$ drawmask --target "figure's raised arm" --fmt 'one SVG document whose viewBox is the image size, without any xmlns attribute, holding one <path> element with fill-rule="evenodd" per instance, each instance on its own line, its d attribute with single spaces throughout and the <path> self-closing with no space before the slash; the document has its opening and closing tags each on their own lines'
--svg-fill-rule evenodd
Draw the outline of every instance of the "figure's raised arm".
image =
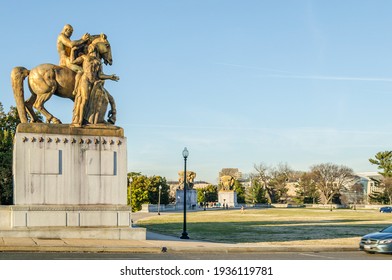
<svg viewBox="0 0 392 280">
<path fill-rule="evenodd" d="M 114 81 L 118 81 L 120 78 L 114 74 L 110 75 L 107 75 L 101 72 L 100 72 L 98 76 L 100 80 L 101 79 L 104 80 L 109 79 Z"/>
</svg>

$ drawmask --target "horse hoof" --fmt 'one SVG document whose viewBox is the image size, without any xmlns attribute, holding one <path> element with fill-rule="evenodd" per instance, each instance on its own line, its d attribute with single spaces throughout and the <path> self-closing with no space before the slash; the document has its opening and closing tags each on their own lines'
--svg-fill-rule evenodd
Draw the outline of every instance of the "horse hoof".
<svg viewBox="0 0 392 280">
<path fill-rule="evenodd" d="M 107 122 L 114 125 L 116 121 L 116 119 L 110 118 L 106 121 L 109 121 Z"/>
</svg>

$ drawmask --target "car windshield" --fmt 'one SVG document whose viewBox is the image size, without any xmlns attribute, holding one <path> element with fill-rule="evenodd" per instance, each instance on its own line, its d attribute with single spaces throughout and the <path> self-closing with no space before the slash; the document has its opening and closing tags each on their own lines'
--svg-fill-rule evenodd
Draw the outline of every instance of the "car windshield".
<svg viewBox="0 0 392 280">
<path fill-rule="evenodd" d="M 391 226 L 389 227 L 388 227 L 380 231 L 380 232 L 385 233 L 392 233 L 392 226 Z"/>
</svg>

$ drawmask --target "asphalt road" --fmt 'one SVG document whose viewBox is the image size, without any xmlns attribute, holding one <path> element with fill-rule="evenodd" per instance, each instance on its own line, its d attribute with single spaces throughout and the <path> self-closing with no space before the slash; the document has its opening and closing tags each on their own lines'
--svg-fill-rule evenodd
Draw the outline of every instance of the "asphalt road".
<svg viewBox="0 0 392 280">
<path fill-rule="evenodd" d="M 380 254 L 369 254 L 358 251 L 352 252 L 285 252 L 247 253 L 239 253 L 209 254 L 198 253 L 186 254 L 178 253 L 174 254 L 170 253 L 150 254 L 111 253 L 83 253 L 55 252 L 51 253 L 45 252 L 0 252 L 0 260 L 392 260 L 392 255 Z"/>
</svg>

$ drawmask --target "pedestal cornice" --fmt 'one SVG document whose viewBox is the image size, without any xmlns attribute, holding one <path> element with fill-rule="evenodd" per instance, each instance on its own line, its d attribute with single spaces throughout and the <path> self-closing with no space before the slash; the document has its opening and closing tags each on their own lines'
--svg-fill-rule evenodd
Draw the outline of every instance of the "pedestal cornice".
<svg viewBox="0 0 392 280">
<path fill-rule="evenodd" d="M 56 124 L 34 123 L 22 123 L 17 126 L 16 133 L 30 133 L 53 134 L 75 135 L 82 136 L 105 136 L 120 137 L 124 137 L 124 132 L 123 128 L 117 126 L 101 124 L 95 125 L 88 125 L 82 128 L 74 127 L 68 124 Z"/>
</svg>

